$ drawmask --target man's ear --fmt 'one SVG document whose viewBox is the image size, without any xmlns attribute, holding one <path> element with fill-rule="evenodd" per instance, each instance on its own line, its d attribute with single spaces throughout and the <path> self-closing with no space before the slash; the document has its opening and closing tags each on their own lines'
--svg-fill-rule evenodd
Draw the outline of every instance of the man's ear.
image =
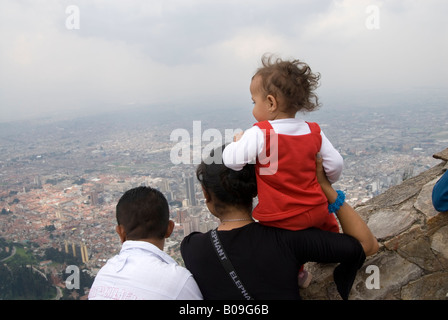
<svg viewBox="0 0 448 320">
<path fill-rule="evenodd" d="M 173 220 L 169 220 L 168 226 L 166 231 L 165 238 L 168 238 L 172 233 L 174 229 L 175 224 Z"/>
<path fill-rule="evenodd" d="M 121 225 L 117 225 L 115 229 L 120 238 L 121 242 L 124 243 L 122 242 L 126 241 L 126 233 L 124 227 Z"/>
</svg>

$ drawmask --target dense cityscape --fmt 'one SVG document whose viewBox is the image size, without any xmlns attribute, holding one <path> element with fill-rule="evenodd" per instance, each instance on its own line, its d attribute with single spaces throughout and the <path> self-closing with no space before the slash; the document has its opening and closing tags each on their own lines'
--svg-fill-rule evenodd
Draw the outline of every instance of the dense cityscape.
<svg viewBox="0 0 448 320">
<path fill-rule="evenodd" d="M 253 121 L 248 110 L 224 110 L 191 112 L 187 116 L 175 109 L 169 109 L 164 112 L 148 108 L 122 114 L 111 114 L 64 120 L 43 119 L 39 121 L 3 123 L 0 129 L 0 237 L 11 243 L 19 243 L 31 249 L 36 256 L 43 256 L 44 251 L 49 248 L 77 256 L 82 260 L 82 268 L 93 276 L 105 262 L 119 251 L 120 243 L 115 231 L 115 205 L 122 194 L 128 189 L 142 185 L 154 187 L 164 193 L 170 204 L 171 219 L 176 222 L 175 231 L 166 243 L 165 250 L 182 265 L 179 246 L 184 236 L 195 231 L 204 232 L 218 225 L 218 221 L 207 211 L 201 191 L 195 176 L 198 154 L 229 139 L 229 132 L 250 127 Z M 354 206 L 423 171 L 438 163 L 431 155 L 448 146 L 448 108 L 438 101 L 430 106 L 417 103 L 412 107 L 389 107 L 370 109 L 347 108 L 335 111 L 323 110 L 306 116 L 306 120 L 318 122 L 326 135 L 344 158 L 345 165 L 342 177 L 334 186 L 347 192 L 347 201 Z M 50 261 L 41 261 L 37 268 L 50 276 L 55 285 L 63 288 L 63 267 Z M 173 161 L 173 150 L 182 148 L 190 161 Z M 209 129 L 215 133 L 215 140 L 206 138 L 204 132 Z M 188 133 L 189 139 L 183 141 L 175 132 Z M 235 115 L 244 112 L 248 114 L 240 119 Z"/>
</svg>

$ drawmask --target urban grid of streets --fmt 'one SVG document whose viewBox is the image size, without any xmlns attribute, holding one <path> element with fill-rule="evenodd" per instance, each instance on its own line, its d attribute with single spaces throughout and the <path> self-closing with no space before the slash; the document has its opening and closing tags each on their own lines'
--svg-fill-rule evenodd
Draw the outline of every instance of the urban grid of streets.
<svg viewBox="0 0 448 320">
<path fill-rule="evenodd" d="M 207 231 L 217 225 L 217 220 L 208 213 L 194 171 L 197 163 L 173 164 L 169 153 L 178 141 L 169 138 L 174 129 L 183 128 L 192 134 L 193 121 L 200 121 L 201 133 L 210 128 L 221 130 L 223 138 L 225 129 L 243 129 L 253 125 L 250 117 L 238 118 L 237 113 L 223 110 L 206 113 L 194 113 L 190 115 L 162 113 L 157 116 L 147 111 L 140 111 L 135 114 L 93 116 L 69 120 L 5 123 L 0 130 L 0 236 L 9 241 L 37 244 L 34 250 L 39 253 L 49 247 L 70 251 L 72 247 L 87 248 L 83 259 L 86 266 L 94 274 L 107 260 L 118 252 L 120 245 L 118 237 L 115 233 L 115 205 L 125 190 L 141 185 L 149 185 L 162 191 L 170 202 L 171 217 L 176 223 L 175 231 L 164 248 L 180 263 L 179 244 L 185 235 L 193 231 Z M 341 111 L 326 111 L 308 115 L 306 120 L 318 122 L 328 138 L 343 156 L 345 165 L 342 177 L 334 186 L 346 191 L 349 204 L 356 205 L 384 191 L 388 188 L 437 164 L 431 155 L 448 147 L 448 108 L 441 106 L 422 108 L 416 104 L 414 110 L 408 107 L 364 109 L 348 108 Z M 187 193 L 188 177 L 194 178 L 195 206 Z M 201 141 L 203 149 L 211 141 Z M 218 145 L 226 141 L 215 141 Z"/>
</svg>

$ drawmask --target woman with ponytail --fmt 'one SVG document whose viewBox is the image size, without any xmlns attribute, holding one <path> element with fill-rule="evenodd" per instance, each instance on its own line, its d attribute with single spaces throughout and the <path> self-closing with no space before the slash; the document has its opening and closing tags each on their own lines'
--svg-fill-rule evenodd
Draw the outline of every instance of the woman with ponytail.
<svg viewBox="0 0 448 320">
<path fill-rule="evenodd" d="M 364 222 L 352 207 L 345 203 L 337 204 L 336 212 L 344 233 L 336 233 L 313 228 L 295 231 L 265 226 L 254 221 L 251 214 L 253 198 L 257 195 L 257 190 L 254 166 L 249 164 L 239 171 L 235 171 L 226 167 L 221 160 L 223 147 L 214 150 L 210 156 L 213 161 L 203 161 L 197 168 L 197 177 L 201 184 L 209 211 L 222 221 L 217 229 L 205 233 L 195 232 L 185 237 L 181 245 L 181 252 L 186 266 L 193 275 L 205 299 L 284 299 L 300 299 L 297 271 L 300 266 L 309 261 L 329 263 L 341 263 L 335 268 L 334 277 L 341 298 L 347 299 L 358 269 L 363 265 L 366 256 L 375 253 L 378 249 L 378 243 Z M 322 158 L 316 159 L 318 180 L 329 202 L 333 204 L 338 197 L 325 175 L 322 165 Z"/>
</svg>

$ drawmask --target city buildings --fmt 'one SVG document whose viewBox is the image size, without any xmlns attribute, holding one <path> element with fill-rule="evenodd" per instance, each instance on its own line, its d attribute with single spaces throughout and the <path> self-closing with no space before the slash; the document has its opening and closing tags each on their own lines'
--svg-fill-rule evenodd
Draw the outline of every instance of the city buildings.
<svg viewBox="0 0 448 320">
<path fill-rule="evenodd" d="M 0 236 L 8 240 L 30 245 L 37 254 L 50 247 L 81 255 L 85 265 L 94 272 L 120 249 L 119 239 L 115 232 L 115 205 L 122 194 L 128 189 L 142 185 L 154 187 L 164 193 L 170 205 L 171 218 L 176 222 L 175 231 L 166 244 L 166 250 L 180 262 L 179 245 L 184 236 L 196 231 L 204 232 L 217 227 L 219 221 L 206 210 L 201 189 L 195 176 L 196 163 L 173 164 L 170 160 L 170 151 L 173 145 L 169 135 L 175 128 L 191 128 L 193 119 L 186 117 L 175 122 L 149 122 L 148 118 L 127 123 L 121 118 L 108 127 L 102 120 L 89 119 L 31 125 L 25 124 L 4 125 L 0 131 Z M 412 110 L 404 108 L 398 109 L 353 110 L 310 114 L 310 121 L 317 121 L 328 138 L 344 157 L 345 167 L 341 178 L 334 186 L 347 192 L 347 202 L 355 205 L 378 194 L 437 163 L 430 155 L 448 146 L 448 111 L 446 107 L 416 108 Z M 232 114 L 216 112 L 204 117 L 202 127 L 220 130 L 250 127 L 253 121 L 247 118 L 235 119 Z"/>
</svg>

